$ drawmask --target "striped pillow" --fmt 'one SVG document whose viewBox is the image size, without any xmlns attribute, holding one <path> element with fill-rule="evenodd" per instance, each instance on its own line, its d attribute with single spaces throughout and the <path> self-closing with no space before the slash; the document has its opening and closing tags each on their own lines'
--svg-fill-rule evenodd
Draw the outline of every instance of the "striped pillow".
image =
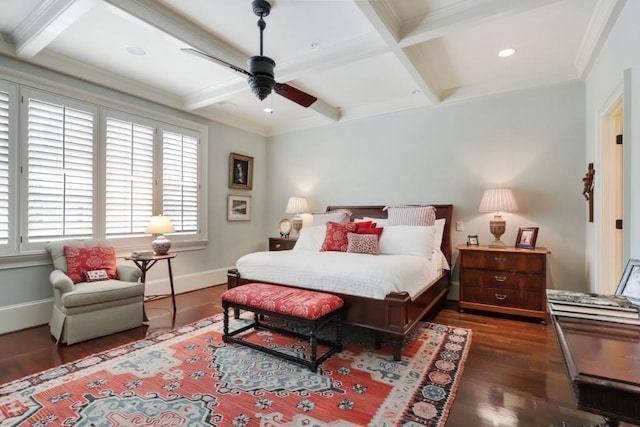
<svg viewBox="0 0 640 427">
<path fill-rule="evenodd" d="M 436 208 L 430 205 L 428 206 L 387 206 L 383 209 L 388 211 L 388 226 L 399 225 L 428 226 L 433 226 L 436 219 Z"/>
</svg>

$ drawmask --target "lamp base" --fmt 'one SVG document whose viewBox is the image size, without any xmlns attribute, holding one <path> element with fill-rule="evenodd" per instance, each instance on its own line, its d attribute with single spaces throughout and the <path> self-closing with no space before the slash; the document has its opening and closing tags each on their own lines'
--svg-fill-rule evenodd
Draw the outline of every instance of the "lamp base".
<svg viewBox="0 0 640 427">
<path fill-rule="evenodd" d="M 293 218 L 292 223 L 293 228 L 296 232 L 296 234 L 300 235 L 300 231 L 303 226 L 303 222 L 302 218 L 298 215 Z"/>
<path fill-rule="evenodd" d="M 499 215 L 495 215 L 493 219 L 490 222 L 490 231 L 493 235 L 495 239 L 492 243 L 489 244 L 489 247 L 496 248 L 506 248 L 506 244 L 499 239 L 505 233 L 506 229 L 506 221 Z"/>
<path fill-rule="evenodd" d="M 166 255 L 169 251 L 171 247 L 171 241 L 163 235 L 159 235 L 157 239 L 152 242 L 152 249 L 156 255 Z"/>
</svg>

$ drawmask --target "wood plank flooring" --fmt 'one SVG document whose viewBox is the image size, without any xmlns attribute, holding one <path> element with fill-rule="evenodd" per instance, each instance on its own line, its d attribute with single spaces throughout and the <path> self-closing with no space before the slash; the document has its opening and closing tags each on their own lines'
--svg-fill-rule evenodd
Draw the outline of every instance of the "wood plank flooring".
<svg viewBox="0 0 640 427">
<path fill-rule="evenodd" d="M 554 334 L 551 325 L 508 317 L 467 312 L 461 313 L 449 307 L 438 314 L 433 322 L 472 329 L 472 344 L 458 391 L 446 424 L 451 427 L 514 426 L 561 426 L 563 422 L 572 427 L 597 425 L 603 418 L 576 409 Z M 226 289 L 226 285 L 220 285 L 176 296 L 178 310 L 174 318 L 169 297 L 144 303 L 151 323 L 142 327 L 69 346 L 56 346 L 46 325 L 0 336 L 0 384 L 120 345 L 222 312 L 219 295 Z M 621 422 L 622 427 L 632 426 Z"/>
</svg>

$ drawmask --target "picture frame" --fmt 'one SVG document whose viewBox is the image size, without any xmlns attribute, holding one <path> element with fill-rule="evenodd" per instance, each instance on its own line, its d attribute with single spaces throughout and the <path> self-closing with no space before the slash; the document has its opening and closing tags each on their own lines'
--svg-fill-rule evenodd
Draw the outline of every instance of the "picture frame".
<svg viewBox="0 0 640 427">
<path fill-rule="evenodd" d="M 251 196 L 247 195 L 240 195 L 228 194 L 227 221 L 247 221 L 251 220 Z"/>
<path fill-rule="evenodd" d="M 478 237 L 477 235 L 468 235 L 467 246 L 479 246 L 479 242 Z"/>
<path fill-rule="evenodd" d="M 279 225 L 279 229 L 280 237 L 285 238 L 289 238 L 292 228 L 292 223 L 289 219 L 285 218 L 280 221 Z"/>
<path fill-rule="evenodd" d="M 229 188 L 248 190 L 252 190 L 253 172 L 253 157 L 248 156 L 236 153 L 230 153 L 229 162 Z"/>
<path fill-rule="evenodd" d="M 617 295 L 621 295 L 626 297 L 634 304 L 640 304 L 640 260 L 633 259 L 629 259 L 622 275 L 615 293 Z"/>
<path fill-rule="evenodd" d="M 517 236 L 515 246 L 516 248 L 529 249 L 535 249 L 538 231 L 539 227 L 520 227 Z"/>
</svg>

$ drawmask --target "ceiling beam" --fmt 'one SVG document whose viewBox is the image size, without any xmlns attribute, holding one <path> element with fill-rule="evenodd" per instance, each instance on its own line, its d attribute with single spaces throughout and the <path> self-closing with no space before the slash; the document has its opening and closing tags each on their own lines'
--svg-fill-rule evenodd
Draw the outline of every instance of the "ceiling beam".
<svg viewBox="0 0 640 427">
<path fill-rule="evenodd" d="M 438 38 L 462 29 L 467 29 L 474 24 L 490 19 L 502 18 L 561 1 L 559 0 L 492 0 L 481 2 L 469 0 L 455 3 L 448 7 L 437 10 L 433 13 L 412 19 L 399 25 L 399 45 L 404 48 Z"/>
<path fill-rule="evenodd" d="M 189 46 L 242 68 L 246 62 L 248 55 L 231 47 L 210 33 L 201 28 L 153 0 L 101 0 L 112 6 L 138 19 L 183 42 Z M 205 90 L 200 96 L 194 95 L 185 98 L 184 104 L 185 108 L 198 108 L 218 102 L 226 97 L 239 91 L 240 83 L 233 83 L 222 87 Z M 319 99 L 308 108 L 332 120 L 339 116 L 339 110 Z M 281 83 L 289 82 L 285 72 L 277 79 Z M 250 90 L 244 79 L 238 79 L 238 82 L 243 82 L 242 90 Z M 211 103 L 207 104 L 205 93 L 209 93 Z M 212 66 L 220 66 L 215 64 L 212 61 Z M 225 89 L 230 91 L 225 93 Z"/>
<path fill-rule="evenodd" d="M 426 77 L 422 74 L 417 66 L 399 44 L 400 38 L 400 27 L 397 20 L 383 2 L 372 0 L 361 1 L 359 0 L 354 0 L 357 6 L 369 21 L 373 27 L 385 42 L 390 50 L 395 56 L 406 70 L 415 83 L 418 88 L 429 104 L 434 105 L 440 103 L 440 99 L 435 89 L 427 82 Z"/>
<path fill-rule="evenodd" d="M 14 33 L 14 40 L 16 55 L 23 58 L 30 58 L 36 55 L 78 19 L 92 8 L 100 4 L 99 0 L 45 0 L 17 27 Z"/>
</svg>

